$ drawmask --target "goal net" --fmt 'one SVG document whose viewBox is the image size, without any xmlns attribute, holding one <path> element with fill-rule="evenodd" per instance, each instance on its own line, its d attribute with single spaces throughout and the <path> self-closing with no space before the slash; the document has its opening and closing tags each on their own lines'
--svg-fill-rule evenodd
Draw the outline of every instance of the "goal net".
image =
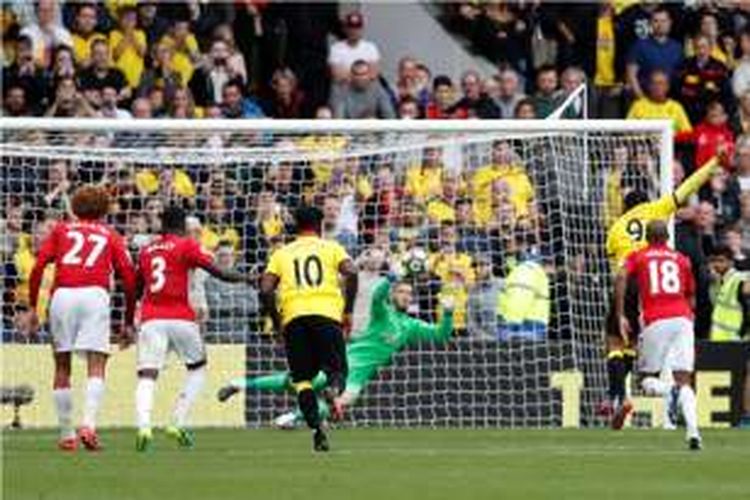
<svg viewBox="0 0 750 500">
<path fill-rule="evenodd" d="M 159 231 L 159 212 L 166 204 L 177 203 L 188 209 L 192 234 L 213 254 L 219 266 L 260 274 L 272 249 L 293 237 L 293 208 L 308 202 L 324 209 L 324 236 L 339 241 L 357 261 L 361 272 L 353 337 L 367 322 L 373 288 L 384 269 L 411 270 L 415 296 L 409 314 L 434 323 L 442 316 L 440 297 L 451 294 L 456 301 L 455 330 L 449 342 L 423 341 L 408 345 L 376 374 L 348 418 L 355 425 L 535 426 L 597 425 L 594 409 L 607 390 L 603 354 L 603 326 L 612 283 L 604 248 L 607 225 L 620 213 L 622 193 L 637 186 L 654 194 L 670 186 L 671 134 L 669 123 L 612 121 L 498 122 L 137 121 L 2 120 L 2 230 L 0 234 L 3 262 L 3 395 L 32 390 L 33 400 L 19 409 L 24 425 L 55 425 L 50 392 L 52 365 L 45 327 L 36 339 L 18 333 L 28 319 L 28 279 L 36 248 L 55 220 L 68 217 L 70 193 L 82 183 L 104 184 L 112 195 L 109 222 L 125 236 L 133 254 Z M 282 346 L 271 337 L 268 321 L 260 316 L 257 288 L 223 284 L 210 279 L 192 284 L 191 298 L 199 311 L 209 351 L 210 381 L 193 417 L 196 425 L 262 426 L 294 406 L 294 397 L 250 389 L 227 405 L 216 402 L 215 390 L 232 377 L 260 375 L 287 369 Z M 103 420 L 107 425 L 133 425 L 134 357 L 132 348 L 112 354 Z M 183 371 L 173 358 L 156 392 L 162 417 L 167 414 Z M 44 321 L 54 269 L 46 270 L 39 313 Z M 122 301 L 116 292 L 113 298 L 115 322 L 121 314 Z M 13 403 L 3 405 L 3 417 L 10 421 Z M 80 387 L 84 370 L 76 364 L 75 377 Z"/>
</svg>

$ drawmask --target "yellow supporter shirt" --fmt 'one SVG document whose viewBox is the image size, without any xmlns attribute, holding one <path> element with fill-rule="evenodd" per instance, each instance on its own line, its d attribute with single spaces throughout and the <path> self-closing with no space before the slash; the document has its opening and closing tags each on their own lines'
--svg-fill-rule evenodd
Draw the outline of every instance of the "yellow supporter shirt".
<svg viewBox="0 0 750 500">
<path fill-rule="evenodd" d="M 300 139 L 297 143 L 298 148 L 304 151 L 313 153 L 334 152 L 339 152 L 344 149 L 348 141 L 347 137 L 331 134 L 322 134 L 320 135 L 310 135 Z M 328 160 L 315 160 L 311 162 L 311 168 L 314 174 L 316 183 L 320 185 L 329 181 L 334 168 L 333 162 Z"/>
<path fill-rule="evenodd" d="M 514 165 L 498 168 L 493 165 L 488 165 L 477 170 L 472 179 L 472 189 L 474 197 L 474 208 L 478 223 L 485 224 L 492 219 L 492 183 L 500 178 L 507 183 L 510 191 L 510 201 L 513 205 L 517 216 L 527 215 L 529 211 L 529 205 L 534 197 L 534 190 L 529 178 L 522 166 Z"/>
<path fill-rule="evenodd" d="M 215 250 L 220 241 L 227 241 L 231 243 L 235 249 L 239 249 L 240 239 L 240 235 L 238 231 L 231 227 L 221 227 L 213 225 L 208 225 L 203 228 L 201 235 L 201 245 L 205 248 L 212 251 Z"/>
<path fill-rule="evenodd" d="M 174 40 L 171 36 L 165 34 L 160 43 L 167 43 L 174 49 L 172 59 L 172 69 L 181 75 L 181 81 L 185 84 L 189 83 L 194 71 L 194 64 L 189 55 L 198 52 L 198 44 L 194 34 L 189 34 L 186 39 L 185 43 L 187 51 L 184 49 L 178 49 Z"/>
<path fill-rule="evenodd" d="M 466 312 L 468 297 L 468 287 L 476 281 L 471 257 L 465 253 L 446 254 L 436 253 L 430 256 L 428 263 L 430 270 L 441 279 L 442 286 L 440 293 L 440 300 L 444 295 L 453 296 L 455 301 L 454 320 L 455 329 L 466 328 Z"/>
<path fill-rule="evenodd" d="M 138 0 L 104 0 L 105 6 L 111 18 L 117 19 L 120 10 L 125 7 L 138 7 Z"/>
<path fill-rule="evenodd" d="M 160 187 L 159 175 L 154 171 L 149 169 L 145 169 L 137 173 L 135 177 L 136 186 L 140 192 L 147 194 L 152 194 L 158 191 Z M 180 169 L 175 169 L 173 179 L 173 189 L 178 196 L 187 197 L 194 197 L 196 194 L 196 189 L 192 181 L 187 173 Z"/>
<path fill-rule="evenodd" d="M 84 62 L 89 62 L 91 51 L 91 45 L 94 41 L 99 40 L 107 41 L 106 36 L 100 33 L 92 33 L 88 38 L 84 38 L 77 34 L 72 35 L 74 57 L 76 64 L 80 65 Z"/>
<path fill-rule="evenodd" d="M 642 249 L 647 245 L 646 238 L 646 227 L 650 221 L 662 219 L 669 219 L 676 211 L 678 207 L 674 194 L 669 193 L 654 201 L 640 204 L 634 207 L 618 218 L 609 230 L 607 235 L 606 248 L 612 271 L 616 272 L 623 264 L 630 253 Z"/>
<path fill-rule="evenodd" d="M 636 100 L 632 105 L 627 115 L 627 119 L 668 119 L 672 120 L 675 132 L 691 132 L 692 126 L 681 104 L 675 100 L 669 99 L 661 103 L 654 102 L 644 96 Z"/>
<path fill-rule="evenodd" d="M 284 227 L 284 223 L 279 215 L 275 215 L 270 218 L 261 221 L 262 232 L 265 237 L 270 239 L 278 236 L 282 234 Z"/>
<path fill-rule="evenodd" d="M 326 317 L 341 322 L 344 308 L 344 298 L 339 282 L 339 266 L 350 258 L 344 248 L 336 242 L 322 239 L 316 236 L 300 236 L 294 241 L 274 251 L 269 260 L 266 272 L 279 277 L 278 300 L 283 326 L 298 317 L 314 315 Z"/>
<path fill-rule="evenodd" d="M 615 43 L 614 20 L 612 15 L 598 17 L 597 26 L 596 60 L 595 85 L 606 86 L 611 86 L 616 83 L 615 68 Z"/>
<path fill-rule="evenodd" d="M 427 215 L 430 220 L 436 222 L 455 221 L 455 209 L 451 204 L 447 203 L 443 200 L 438 198 L 429 201 L 427 205 Z"/>
<path fill-rule="evenodd" d="M 36 261 L 36 258 L 31 248 L 31 238 L 28 234 L 24 234 L 19 239 L 19 246 L 13 257 L 13 261 L 18 274 L 19 280 L 15 290 L 16 302 L 29 305 L 29 280 L 31 273 Z M 36 311 L 39 318 L 42 323 L 46 322 L 49 301 L 54 283 L 55 267 L 50 265 L 45 268 L 42 278 Z"/>
<path fill-rule="evenodd" d="M 622 213 L 623 209 L 623 198 L 621 186 L 622 175 L 620 171 L 616 170 L 609 173 L 606 178 L 605 197 L 605 224 L 608 229 Z"/>
<path fill-rule="evenodd" d="M 124 38 L 124 34 L 118 30 L 113 30 L 109 36 L 109 46 L 113 59 L 114 66 L 122 71 L 125 76 L 129 86 L 134 89 L 139 85 L 144 66 L 144 59 L 135 49 L 131 44 L 120 54 L 119 59 L 114 59 L 114 50 Z M 141 30 L 135 30 L 135 36 L 139 45 L 146 46 L 147 41 L 145 33 Z"/>
<path fill-rule="evenodd" d="M 442 192 L 442 168 L 438 167 L 432 167 L 424 168 L 421 166 L 413 166 L 407 170 L 406 174 L 405 189 L 406 193 L 412 196 L 418 201 L 423 202 L 429 198 L 436 196 L 440 196 Z"/>
</svg>

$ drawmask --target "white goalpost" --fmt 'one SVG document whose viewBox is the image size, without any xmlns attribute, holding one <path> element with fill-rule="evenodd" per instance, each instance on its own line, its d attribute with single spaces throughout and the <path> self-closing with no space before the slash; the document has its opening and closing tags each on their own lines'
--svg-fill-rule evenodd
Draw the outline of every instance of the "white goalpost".
<svg viewBox="0 0 750 500">
<path fill-rule="evenodd" d="M 636 186 L 654 195 L 672 189 L 673 132 L 669 121 L 579 120 L 485 121 L 141 120 L 1 118 L 0 201 L 2 205 L 3 309 L 2 390 L 31 389 L 34 399 L 19 410 L 24 426 L 51 426 L 55 423 L 50 393 L 52 369 L 48 331 L 31 340 L 20 334 L 27 314 L 27 282 L 36 247 L 55 220 L 68 216 L 70 193 L 83 182 L 107 185 L 111 195 L 110 223 L 125 236 L 133 254 L 158 231 L 158 213 L 165 204 L 179 203 L 203 225 L 198 236 L 221 265 L 252 273 L 261 272 L 272 249 L 290 238 L 294 207 L 313 202 L 325 210 L 325 236 L 339 240 L 359 262 L 362 273 L 355 325 L 365 324 L 370 290 L 382 268 L 402 265 L 404 257 L 417 248 L 426 252 L 428 272 L 414 277 L 416 299 L 411 314 L 434 322 L 440 317 L 439 296 L 452 293 L 457 299 L 456 334 L 448 343 L 422 342 L 407 346 L 375 378 L 349 416 L 351 425 L 397 426 L 526 427 L 596 426 L 595 406 L 606 394 L 606 373 L 603 356 L 603 325 L 612 284 L 604 247 L 607 226 L 621 209 L 621 192 Z M 260 315 L 256 288 L 224 285 L 208 279 L 201 291 L 202 324 L 209 350 L 209 383 L 192 419 L 199 426 L 263 426 L 295 404 L 291 395 L 250 391 L 224 406 L 215 401 L 214 391 L 228 379 L 286 369 L 282 346 L 270 337 L 268 322 Z M 527 260 L 545 271 L 550 315 L 544 332 L 531 336 L 510 328 L 498 307 L 493 324 L 488 301 L 504 302 L 505 282 L 517 263 Z M 133 425 L 134 357 L 132 349 L 113 353 L 102 419 L 103 425 Z M 172 397 L 183 373 L 173 359 L 156 398 Z M 499 296 L 482 295 L 482 285 L 491 278 Z M 491 264 L 492 278 L 476 273 L 479 261 Z M 44 281 L 41 308 L 54 276 L 50 267 Z M 122 300 L 114 293 L 115 321 L 121 314 Z M 171 400 L 158 403 L 156 416 L 165 415 Z M 0 416 L 9 423 L 13 405 L 3 407 Z"/>
</svg>

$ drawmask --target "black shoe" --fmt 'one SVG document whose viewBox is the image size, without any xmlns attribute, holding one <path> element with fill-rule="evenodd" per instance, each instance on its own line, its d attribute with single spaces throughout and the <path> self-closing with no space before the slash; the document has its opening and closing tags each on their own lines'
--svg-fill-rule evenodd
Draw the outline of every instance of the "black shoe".
<svg viewBox="0 0 750 500">
<path fill-rule="evenodd" d="M 692 451 L 698 451 L 702 450 L 702 442 L 700 438 L 696 437 L 693 437 L 689 439 L 689 449 Z"/>
<path fill-rule="evenodd" d="M 219 402 L 225 402 L 232 397 L 232 396 L 240 391 L 238 388 L 230 385 L 228 385 L 220 388 L 217 394 L 217 399 L 218 397 Z"/>
<path fill-rule="evenodd" d="M 320 429 L 316 429 L 313 434 L 314 451 L 319 452 L 328 452 L 330 448 L 328 440 L 326 434 Z"/>
</svg>

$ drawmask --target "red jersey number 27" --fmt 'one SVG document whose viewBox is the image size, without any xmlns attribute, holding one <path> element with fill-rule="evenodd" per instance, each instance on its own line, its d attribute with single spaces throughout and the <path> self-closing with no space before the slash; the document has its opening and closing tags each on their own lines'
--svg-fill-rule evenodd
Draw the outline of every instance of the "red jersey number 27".
<svg viewBox="0 0 750 500">
<path fill-rule="evenodd" d="M 62 259 L 62 264 L 75 265 L 79 265 L 83 263 L 84 267 L 89 268 L 94 266 L 104 250 L 108 241 L 107 237 L 97 234 L 89 234 L 85 236 L 80 231 L 67 231 L 66 236 L 72 241 L 72 246 L 65 254 Z M 92 245 L 90 250 L 85 256 L 83 251 L 85 244 L 88 240 Z"/>
<path fill-rule="evenodd" d="M 649 273 L 649 286 L 651 295 L 670 294 L 678 294 L 681 288 L 680 269 L 678 263 L 673 260 L 653 260 L 648 263 Z"/>
</svg>

